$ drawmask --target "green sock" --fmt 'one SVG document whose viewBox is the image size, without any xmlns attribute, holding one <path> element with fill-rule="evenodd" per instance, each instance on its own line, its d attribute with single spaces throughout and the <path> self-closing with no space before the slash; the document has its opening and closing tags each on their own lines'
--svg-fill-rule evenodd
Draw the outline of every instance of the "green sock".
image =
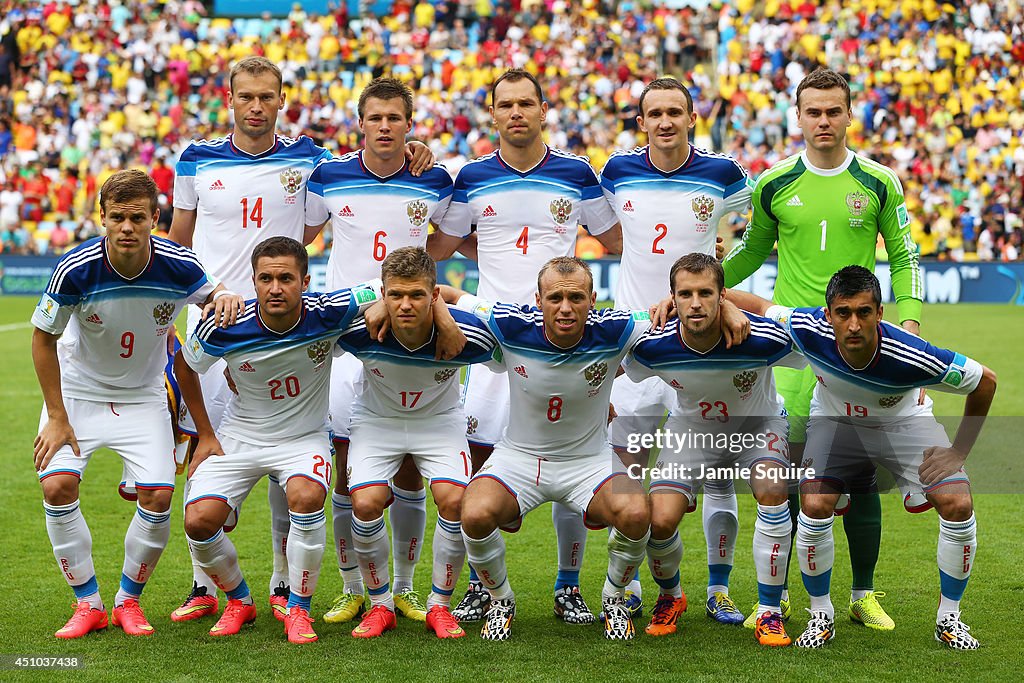
<svg viewBox="0 0 1024 683">
<path fill-rule="evenodd" d="M 850 510 L 843 516 L 843 525 L 848 541 L 852 573 L 852 590 L 873 590 L 874 571 L 878 560 L 881 537 L 881 506 L 879 493 L 851 494 Z"/>
</svg>

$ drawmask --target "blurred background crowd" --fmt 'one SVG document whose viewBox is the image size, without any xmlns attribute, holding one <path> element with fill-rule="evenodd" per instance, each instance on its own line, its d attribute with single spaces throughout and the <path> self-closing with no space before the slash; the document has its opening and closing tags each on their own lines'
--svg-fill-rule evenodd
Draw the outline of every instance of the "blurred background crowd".
<svg viewBox="0 0 1024 683">
<path fill-rule="evenodd" d="M 645 82 L 664 74 L 677 76 L 692 89 L 697 115 L 695 145 L 732 155 L 754 176 L 802 147 L 794 106 L 796 84 L 820 63 L 848 75 L 854 95 L 849 146 L 895 168 L 903 182 L 921 256 L 957 260 L 1017 260 L 1022 258 L 1024 187 L 1024 0 L 941 3 L 931 0 L 637 0 L 394 0 L 375 13 L 364 3 L 339 3 L 322 15 L 307 13 L 299 2 L 283 17 L 234 18 L 215 16 L 209 4 L 194 0 L 55 0 L 43 2 L 0 0 L 0 252 L 57 254 L 97 233 L 96 190 L 115 169 L 146 167 L 163 193 L 162 229 L 170 225 L 174 159 L 191 139 L 224 136 L 232 127 L 226 105 L 227 75 L 233 61 L 250 54 L 262 54 L 282 66 L 288 103 L 279 120 L 280 134 L 306 134 L 338 154 L 359 147 L 355 105 L 359 90 L 373 77 L 388 74 L 407 80 L 417 94 L 414 137 L 428 143 L 453 175 L 468 160 L 494 150 L 497 140 L 486 111 L 488 86 L 506 67 L 524 67 L 540 75 L 550 106 L 547 124 L 548 143 L 589 157 L 598 172 L 612 152 L 644 143 L 636 125 L 637 98 Z M 730 240 L 740 235 L 746 220 L 735 215 L 721 230 Z M 601 254 L 586 240 L 580 247 L 588 256 Z"/>
</svg>

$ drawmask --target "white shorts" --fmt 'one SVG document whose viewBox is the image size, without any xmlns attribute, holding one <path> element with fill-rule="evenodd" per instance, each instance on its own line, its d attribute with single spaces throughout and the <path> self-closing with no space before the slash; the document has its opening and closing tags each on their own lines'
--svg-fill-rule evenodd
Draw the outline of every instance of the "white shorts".
<svg viewBox="0 0 1024 683">
<path fill-rule="evenodd" d="M 320 485 L 328 496 L 331 490 L 332 451 L 327 432 L 308 435 L 278 446 L 257 446 L 228 437 L 219 437 L 219 441 L 225 452 L 223 456 L 212 455 L 201 463 L 191 478 L 186 506 L 203 499 L 218 499 L 224 501 L 233 511 L 237 510 L 255 485 L 264 476 L 269 476 L 285 489 L 289 480 L 295 477 L 303 477 Z M 233 528 L 237 520 L 231 515 L 224 527 Z"/>
<path fill-rule="evenodd" d="M 501 440 L 507 427 L 509 419 L 509 402 L 510 398 L 508 380 L 504 373 L 493 372 L 488 366 L 478 364 L 467 367 L 467 378 L 463 396 L 463 400 L 466 418 L 466 437 L 469 443 L 476 445 L 493 446 Z"/>
<path fill-rule="evenodd" d="M 137 500 L 137 490 L 173 490 L 175 478 L 174 440 L 166 403 L 114 403 L 83 400 L 64 397 L 64 404 L 80 448 L 81 457 L 76 456 L 69 445 L 61 447 L 38 477 L 40 481 L 54 474 L 73 474 L 80 479 L 92 455 L 102 447 L 110 448 L 122 458 L 123 472 L 119 488 L 120 495 L 127 500 Z M 39 426 L 40 432 L 49 419 L 44 404 Z"/>
<path fill-rule="evenodd" d="M 903 495 L 906 509 L 912 512 L 920 512 L 930 508 L 924 496 L 946 485 L 969 483 L 968 476 L 963 469 L 930 486 L 924 486 L 920 479 L 919 471 L 926 449 L 932 447 L 950 447 L 950 442 L 944 428 L 930 414 L 887 424 L 882 427 L 851 423 L 849 418 L 836 418 L 813 416 L 809 419 L 803 466 L 815 468 L 814 477 L 805 477 L 801 483 L 818 481 L 829 483 L 844 491 L 850 480 L 863 473 L 868 462 L 881 467 L 890 472 Z"/>
<path fill-rule="evenodd" d="M 620 459 L 609 446 L 597 454 L 566 459 L 549 460 L 498 444 L 489 459 L 472 479 L 491 478 L 501 484 L 517 499 L 521 518 L 533 509 L 546 502 L 559 502 L 583 514 L 587 524 L 586 511 L 597 492 L 617 476 L 626 476 L 626 470 Z M 600 525 L 586 524 L 590 528 L 600 528 Z"/>
<path fill-rule="evenodd" d="M 219 429 L 227 404 L 233 395 L 228 386 L 224 373 L 227 366 L 223 359 L 217 359 L 206 372 L 200 375 L 200 381 L 206 410 L 212 426 L 215 431 Z M 183 400 L 179 406 L 178 427 L 180 431 L 194 437 L 197 433 L 193 419 Z M 199 323 L 202 311 L 200 307 L 191 304 L 187 311 L 187 340 Z"/>
<path fill-rule="evenodd" d="M 614 448 L 625 448 L 630 434 L 649 434 L 654 432 L 675 403 L 674 390 L 659 377 L 650 377 L 638 383 L 631 380 L 625 374 L 614 378 L 610 401 L 618 416 L 609 425 L 609 439 Z"/>
<path fill-rule="evenodd" d="M 369 486 L 387 486 L 399 469 L 406 455 L 411 455 L 418 470 L 432 483 L 448 483 L 465 488 L 471 474 L 471 463 L 468 444 L 464 434 L 465 416 L 460 409 L 441 415 L 412 418 L 382 417 L 361 413 L 357 410 L 352 418 L 347 473 L 350 492 Z"/>
<path fill-rule="evenodd" d="M 363 363 L 356 357 L 347 353 L 339 357 L 334 358 L 331 372 L 329 398 L 331 431 L 334 439 L 343 440 L 348 440 L 350 436 L 351 422 L 353 405 L 365 389 L 365 383 L 363 377 Z"/>
<path fill-rule="evenodd" d="M 773 462 L 787 469 L 790 465 L 787 438 L 788 424 L 785 417 L 768 418 L 751 417 L 727 430 L 709 429 L 707 421 L 669 417 L 665 425 L 665 432 L 680 435 L 702 435 L 714 440 L 715 447 L 702 447 L 707 441 L 687 442 L 681 447 L 663 447 L 654 466 L 657 470 L 668 471 L 676 476 L 651 476 L 650 490 L 675 491 L 685 494 L 691 506 L 695 505 L 698 485 L 710 480 L 700 476 L 701 472 L 709 468 L 734 468 L 754 470 L 758 462 Z"/>
</svg>

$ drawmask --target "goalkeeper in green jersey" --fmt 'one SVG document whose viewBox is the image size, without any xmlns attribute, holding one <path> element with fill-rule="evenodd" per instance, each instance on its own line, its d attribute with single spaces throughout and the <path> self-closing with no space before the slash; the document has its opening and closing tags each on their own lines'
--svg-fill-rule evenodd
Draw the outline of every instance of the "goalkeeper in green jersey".
<svg viewBox="0 0 1024 683">
<path fill-rule="evenodd" d="M 725 258 L 726 287 L 733 287 L 753 273 L 778 244 L 778 268 L 773 301 L 788 307 L 822 306 L 826 285 L 834 272 L 852 263 L 874 270 L 877 238 L 882 235 L 888 255 L 892 286 L 902 327 L 918 334 L 922 306 L 923 284 L 901 183 L 893 170 L 846 148 L 846 130 L 851 124 L 851 96 L 848 82 L 835 71 L 819 69 L 806 76 L 797 87 L 797 114 L 806 150 L 778 163 L 758 178 L 752 195 L 753 212 L 741 242 Z M 892 630 L 895 624 L 879 605 L 872 583 L 881 536 L 881 509 L 872 466 L 859 484 L 850 488 L 855 494 L 843 521 L 850 548 L 853 581 L 849 612 L 851 619 L 880 630 Z M 790 417 L 789 442 L 794 463 L 802 460 L 807 416 L 815 382 L 813 371 L 775 368 L 775 381 Z"/>
</svg>

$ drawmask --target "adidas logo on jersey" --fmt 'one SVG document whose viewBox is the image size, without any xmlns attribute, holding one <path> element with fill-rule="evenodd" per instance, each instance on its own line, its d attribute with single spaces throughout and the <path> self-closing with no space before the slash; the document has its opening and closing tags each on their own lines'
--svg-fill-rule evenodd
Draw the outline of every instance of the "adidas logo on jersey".
<svg viewBox="0 0 1024 683">
<path fill-rule="evenodd" d="M 341 209 L 338 211 L 338 216 L 343 218 L 354 217 L 354 213 L 347 204 Z"/>
<path fill-rule="evenodd" d="M 514 371 L 524 378 L 528 378 L 528 375 L 524 365 L 514 367 Z"/>
<path fill-rule="evenodd" d="M 630 200 L 626 200 L 628 201 L 623 205 L 622 210 L 624 212 L 632 212 L 634 211 L 633 206 Z"/>
<path fill-rule="evenodd" d="M 93 323 L 93 324 L 102 325 L 103 323 L 100 317 L 95 312 L 86 319 L 86 322 Z"/>
<path fill-rule="evenodd" d="M 247 361 L 239 366 L 239 371 L 244 372 L 256 372 L 255 368 Z"/>
<path fill-rule="evenodd" d="M 786 206 L 793 207 L 802 207 L 804 206 L 798 195 L 794 195 L 790 200 L 786 202 Z"/>
<path fill-rule="evenodd" d="M 488 205 L 482 213 L 482 217 L 493 217 L 497 215 L 496 211 L 494 209 L 491 205 Z"/>
<path fill-rule="evenodd" d="M 384 378 L 384 374 L 377 368 L 373 368 L 371 371 L 374 375 L 379 377 L 383 379 Z"/>
<path fill-rule="evenodd" d="M 221 190 L 226 189 L 220 178 L 210 185 L 209 190 Z"/>
<path fill-rule="evenodd" d="M 677 380 L 673 379 L 670 383 L 670 384 L 673 388 L 681 390 L 685 388 L 680 384 Z"/>
</svg>

